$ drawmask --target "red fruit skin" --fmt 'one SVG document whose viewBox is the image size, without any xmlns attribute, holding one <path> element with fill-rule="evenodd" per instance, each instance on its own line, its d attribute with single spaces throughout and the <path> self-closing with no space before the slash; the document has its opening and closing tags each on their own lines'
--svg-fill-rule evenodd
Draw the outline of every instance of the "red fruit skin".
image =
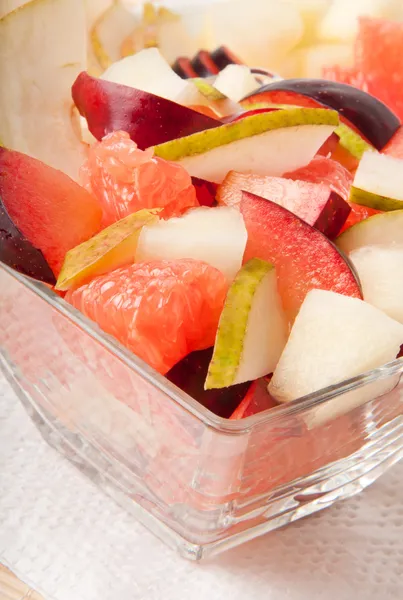
<svg viewBox="0 0 403 600">
<path fill-rule="evenodd" d="M 56 279 L 50 267 L 46 261 L 41 251 L 33 246 L 29 240 L 27 240 L 15 226 L 3 205 L 1 195 L 0 196 L 0 261 L 23 274 L 48 284 L 52 285 L 56 283 Z"/>
<path fill-rule="evenodd" d="M 241 104 L 245 107 L 250 103 L 264 102 L 275 104 L 289 104 L 314 108 L 327 106 L 339 112 L 340 119 L 357 132 L 378 150 L 382 149 L 394 134 L 400 125 L 399 119 L 388 106 L 367 92 L 342 83 L 317 79 L 289 79 L 274 82 L 262 88 L 243 100 Z"/>
<path fill-rule="evenodd" d="M 102 215 L 101 209 L 96 199 L 84 189 L 63 173 L 33 158 L 18 152 L 0 148 L 0 195 L 4 207 L 15 226 L 34 247 L 40 250 L 55 275 L 59 273 L 67 251 L 92 237 L 100 230 Z"/>
<path fill-rule="evenodd" d="M 65 299 L 96 323 L 107 333 L 113 336 L 135 354 L 160 373 L 165 374 L 178 362 L 191 352 L 213 346 L 220 316 L 228 288 L 227 279 L 221 272 L 205 263 L 188 259 L 173 261 L 153 261 L 133 264 L 94 278 L 88 283 L 68 292 Z"/>
<path fill-rule="evenodd" d="M 244 256 L 244 263 L 255 256 L 272 263 L 276 268 L 278 280 L 278 287 L 282 303 L 291 324 L 294 320 L 307 293 L 313 289 L 323 289 L 358 298 L 362 298 L 361 290 L 353 272 L 337 248 L 321 233 L 284 208 L 244 191 L 240 206 L 248 234 L 248 240 Z"/>
<path fill-rule="evenodd" d="M 192 60 L 191 63 L 193 68 L 196 72 L 198 77 L 206 77 L 218 74 L 220 70 L 215 63 L 211 57 L 210 53 L 205 50 L 200 50 Z"/>
<path fill-rule="evenodd" d="M 212 207 L 216 205 L 216 197 L 218 185 L 219 184 L 195 177 L 192 177 L 192 183 L 195 189 L 196 193 L 196 197 L 198 202 L 200 206 Z"/>
<path fill-rule="evenodd" d="M 229 49 L 225 46 L 221 46 L 217 48 L 217 49 L 210 53 L 211 58 L 214 62 L 217 67 L 221 72 L 226 66 L 233 64 L 238 64 L 240 65 L 245 63 L 238 57 Z"/>
<path fill-rule="evenodd" d="M 261 108 L 257 108 L 249 110 L 245 110 L 244 112 L 238 113 L 234 115 L 230 115 L 222 119 L 222 123 L 229 123 L 241 120 L 247 117 L 252 116 L 258 114 L 276 111 L 281 109 L 274 107 L 265 107 Z"/>
<path fill-rule="evenodd" d="M 184 79 L 193 78 L 197 78 L 198 76 L 192 65 L 190 59 L 186 57 L 178 57 L 172 67 L 175 73 Z"/>
<path fill-rule="evenodd" d="M 319 156 L 330 157 L 332 154 L 336 149 L 339 144 L 340 139 L 338 135 L 334 132 L 333 132 L 318 151 L 317 153 Z"/>
<path fill-rule="evenodd" d="M 247 110 L 249 105 L 265 103 L 272 105 L 282 105 L 299 106 L 307 108 L 324 108 L 324 104 L 302 93 L 299 93 L 295 91 L 272 89 L 272 84 L 270 84 L 270 89 L 264 86 L 250 95 L 243 99 L 240 103 L 243 108 Z"/>
<path fill-rule="evenodd" d="M 355 44 L 355 68 L 364 78 L 368 92 L 383 102 L 403 121 L 403 101 L 401 92 L 403 83 L 402 58 L 403 46 L 403 23 L 379 18 L 361 17 L 359 21 L 359 29 Z"/>
<path fill-rule="evenodd" d="M 248 391 L 250 387 L 250 383 L 245 383 L 236 385 L 221 389 L 205 390 L 204 385 L 206 380 L 208 369 L 213 353 L 213 348 L 191 353 L 173 367 L 166 375 L 167 379 L 173 383 L 205 407 L 215 414 L 221 417 L 226 418 L 230 417 L 233 412 L 240 404 Z"/>
<path fill-rule="evenodd" d="M 350 190 L 353 180 L 353 176 L 345 167 L 334 160 L 322 157 L 316 157 L 310 164 L 283 176 L 292 179 L 301 180 L 327 184 L 338 194 L 347 201 L 350 207 L 350 213 L 340 232 L 341 233 L 353 225 L 373 215 L 382 212 L 374 209 L 349 202 Z"/>
<path fill-rule="evenodd" d="M 237 205 L 241 202 L 243 190 L 285 207 L 304 221 L 317 229 L 331 239 L 337 237 L 345 222 L 351 210 L 347 202 L 337 193 L 331 189 L 329 185 L 298 180 L 291 182 L 290 178 L 250 175 L 242 175 L 234 172 L 230 172 L 218 189 L 217 198 L 219 204 Z"/>
<path fill-rule="evenodd" d="M 218 126 L 220 121 L 163 98 L 130 87 L 117 84 L 92 77 L 83 71 L 77 78 L 72 88 L 73 99 L 81 115 L 87 119 L 89 129 L 96 139 L 100 140 L 109 133 L 119 130 L 126 131 L 141 150 L 175 139 Z"/>
<path fill-rule="evenodd" d="M 267 378 L 262 378 L 253 382 L 245 396 L 241 402 L 230 417 L 231 420 L 239 420 L 272 408 L 278 405 L 268 392 L 267 387 L 271 377 Z"/>
</svg>

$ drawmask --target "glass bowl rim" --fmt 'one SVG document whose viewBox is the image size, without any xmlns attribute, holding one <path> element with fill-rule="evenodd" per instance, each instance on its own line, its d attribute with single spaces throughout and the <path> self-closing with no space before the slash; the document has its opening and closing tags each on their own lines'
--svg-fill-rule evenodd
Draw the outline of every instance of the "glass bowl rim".
<svg viewBox="0 0 403 600">
<path fill-rule="evenodd" d="M 251 429 L 257 426 L 271 424 L 276 427 L 283 418 L 294 416 L 304 411 L 324 405 L 334 398 L 344 393 L 352 391 L 386 378 L 403 373 L 403 356 L 388 363 L 294 400 L 238 420 L 232 420 L 218 416 L 167 379 L 126 348 L 114 338 L 100 329 L 97 324 L 89 319 L 59 296 L 48 286 L 20 273 L 0 262 L 0 270 L 5 272 L 72 322 L 95 341 L 103 346 L 130 369 L 159 389 L 173 401 L 206 425 L 223 433 L 235 435 L 248 433 Z"/>
</svg>

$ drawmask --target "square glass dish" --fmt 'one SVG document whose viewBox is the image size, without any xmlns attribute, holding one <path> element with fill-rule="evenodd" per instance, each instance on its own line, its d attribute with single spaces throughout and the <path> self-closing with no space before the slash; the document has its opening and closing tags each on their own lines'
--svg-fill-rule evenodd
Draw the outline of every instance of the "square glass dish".
<svg viewBox="0 0 403 600">
<path fill-rule="evenodd" d="M 196 560 L 217 553 L 322 509 L 365 488 L 403 456 L 403 363 L 400 359 L 370 372 L 288 404 L 236 421 L 220 418 L 198 403 L 125 349 L 48 288 L 0 265 L 0 344 L 2 368 L 45 439 L 161 538 L 186 558 Z"/>
</svg>

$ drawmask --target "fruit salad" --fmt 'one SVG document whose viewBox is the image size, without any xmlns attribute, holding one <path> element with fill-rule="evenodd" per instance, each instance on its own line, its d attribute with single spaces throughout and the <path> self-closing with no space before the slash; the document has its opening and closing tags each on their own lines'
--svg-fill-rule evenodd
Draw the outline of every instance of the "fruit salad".
<svg viewBox="0 0 403 600">
<path fill-rule="evenodd" d="M 322 78 L 283 77 L 275 60 L 272 69 L 250 67 L 237 49 L 224 45 L 168 60 L 153 37 L 179 26 L 175 13 L 146 7 L 141 24 L 121 39 L 126 55 L 115 57 L 101 42 L 105 14 L 90 31 L 92 59 L 99 59 L 96 74 L 77 26 L 72 39 L 66 38 L 66 25 L 72 14 L 87 29 L 84 3 L 79 0 L 35 0 L 0 19 L 0 70 L 5 76 L 18 68 L 19 81 L 0 93 L 0 106 L 6 117 L 0 126 L 0 261 L 47 286 L 150 366 L 220 417 L 240 419 L 308 395 L 395 360 L 403 343 L 403 149 L 400 52 L 403 46 L 403 24 L 371 17 L 360 18 L 354 32 L 354 66 L 326 65 Z M 356 390 L 316 415 L 315 425 L 322 424 L 368 401 L 368 392 Z M 25 25 L 34 18 L 55 26 L 45 37 L 35 27 L 24 37 Z M 371 399 L 390 390 L 390 381 L 379 381 L 371 390 Z M 107 14 L 118 21 L 128 10 L 115 4 Z M 60 33 L 61 41 L 55 53 L 44 52 L 43 44 L 51 45 Z M 13 44 L 20 44 L 29 58 L 27 66 Z M 36 84 L 27 88 L 28 68 Z M 140 37 L 145 48 L 135 48 Z"/>
</svg>

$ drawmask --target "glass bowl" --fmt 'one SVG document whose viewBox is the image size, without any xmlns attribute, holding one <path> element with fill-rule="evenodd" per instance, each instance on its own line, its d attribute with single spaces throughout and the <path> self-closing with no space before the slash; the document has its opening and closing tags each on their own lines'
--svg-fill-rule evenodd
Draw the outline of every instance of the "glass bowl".
<svg viewBox="0 0 403 600">
<path fill-rule="evenodd" d="M 403 456 L 403 363 L 400 359 L 367 373 L 288 404 L 236 421 L 217 417 L 125 349 L 48 288 L 0 265 L 0 332 L 1 366 L 44 438 L 163 540 L 188 559 L 200 560 L 327 507 L 338 500 L 352 496 L 373 482 Z"/>
</svg>

